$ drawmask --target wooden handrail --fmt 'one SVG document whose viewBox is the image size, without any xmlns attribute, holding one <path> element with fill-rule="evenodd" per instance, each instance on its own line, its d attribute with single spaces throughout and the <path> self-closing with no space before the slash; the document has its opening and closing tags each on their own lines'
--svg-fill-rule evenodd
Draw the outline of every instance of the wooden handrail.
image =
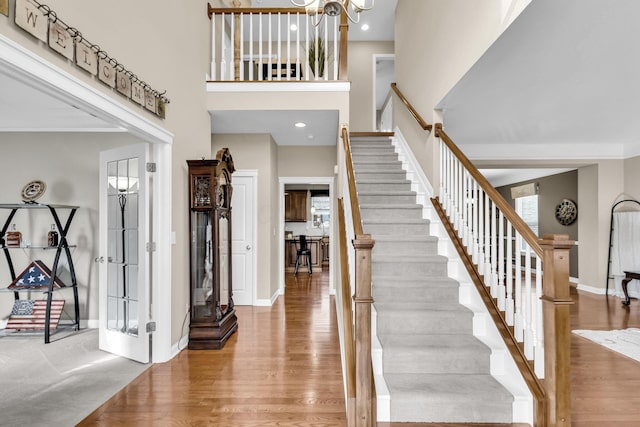
<svg viewBox="0 0 640 427">
<path fill-rule="evenodd" d="M 442 128 L 442 123 L 435 123 L 435 137 L 440 138 L 457 158 L 473 178 L 495 204 L 505 217 L 525 240 L 538 257 L 542 258 L 544 252 L 538 242 L 538 238 L 529 227 L 502 196 L 488 181 L 462 152 L 455 144 Z"/>
<path fill-rule="evenodd" d="M 349 134 L 347 128 L 343 126 L 342 131 L 342 136 L 345 154 L 345 160 L 347 172 L 347 178 L 349 187 L 351 208 L 353 220 L 354 232 L 356 237 L 363 234 L 361 215 L 357 198 L 356 184 L 349 139 Z"/>
<path fill-rule="evenodd" d="M 265 14 L 270 13 L 276 14 L 281 13 L 303 14 L 307 14 L 306 9 L 302 8 L 297 8 L 293 7 L 289 8 L 213 8 L 210 3 L 208 3 L 207 12 L 210 20 L 213 14 L 223 14 L 221 13 L 229 14 L 233 13 L 242 14 L 255 13 L 253 14 L 261 13 Z M 323 13 L 323 9 L 321 8 L 318 13 Z"/>
<path fill-rule="evenodd" d="M 409 111 L 414 118 L 422 128 L 424 130 L 431 131 L 433 126 L 429 124 L 424 120 L 413 106 L 403 94 L 398 87 L 396 83 L 391 83 L 391 87 L 392 89 Z"/>
<path fill-rule="evenodd" d="M 522 374 L 523 378 L 534 398 L 534 425 L 540 427 L 545 425 L 544 419 L 547 412 L 547 397 L 544 386 L 535 374 L 533 365 L 529 363 L 522 348 L 514 336 L 512 328 L 508 325 L 489 289 L 485 286 L 484 281 L 466 250 L 460 238 L 449 220 L 445 211 L 438 198 L 432 198 L 431 201 L 457 252 L 488 311 L 502 338 L 513 357 L 515 363 Z"/>
<path fill-rule="evenodd" d="M 355 426 L 355 409 L 356 387 L 356 365 L 355 344 L 353 326 L 353 321 L 352 298 L 350 286 L 350 280 L 348 260 L 348 250 L 347 235 L 345 223 L 344 201 L 342 197 L 338 199 L 339 225 L 340 262 L 341 272 L 341 285 L 343 332 L 345 359 L 346 394 L 347 398 L 346 406 L 347 412 L 348 426 Z"/>
</svg>

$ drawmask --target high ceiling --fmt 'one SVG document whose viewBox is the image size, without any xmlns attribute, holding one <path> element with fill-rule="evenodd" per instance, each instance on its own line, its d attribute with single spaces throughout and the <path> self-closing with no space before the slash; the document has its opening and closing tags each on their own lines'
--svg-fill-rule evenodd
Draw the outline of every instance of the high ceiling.
<svg viewBox="0 0 640 427">
<path fill-rule="evenodd" d="M 633 0 L 618 0 L 613 3 L 596 0 L 537 0 L 532 2 L 514 22 L 441 102 L 445 128 L 470 159 L 569 159 L 624 158 L 640 154 L 640 47 L 640 2 Z"/>
</svg>

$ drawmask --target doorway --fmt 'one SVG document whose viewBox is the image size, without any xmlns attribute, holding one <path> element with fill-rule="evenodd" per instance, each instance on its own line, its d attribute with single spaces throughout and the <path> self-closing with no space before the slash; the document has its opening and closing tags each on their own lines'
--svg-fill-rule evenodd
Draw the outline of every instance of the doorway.
<svg viewBox="0 0 640 427">
<path fill-rule="evenodd" d="M 154 190 L 155 197 L 149 202 L 152 210 L 153 233 L 148 242 L 151 249 L 150 260 L 151 294 L 153 298 L 153 309 L 148 320 L 155 321 L 155 332 L 152 346 L 153 362 L 167 361 L 172 357 L 171 324 L 171 191 L 171 154 L 172 134 L 162 127 L 148 120 L 113 98 L 83 82 L 0 34 L 0 79 L 13 79 L 26 87 L 36 100 L 43 96 L 58 107 L 80 112 L 92 123 L 96 120 L 95 131 L 81 147 L 89 149 L 102 144 L 106 140 L 113 141 L 112 147 L 126 145 L 131 141 L 144 142 L 153 148 L 157 172 L 152 175 L 150 185 Z M 84 209 L 87 220 L 85 229 L 78 227 L 79 248 L 85 249 L 89 255 L 85 257 L 87 274 L 86 285 L 98 281 L 91 273 L 94 257 L 98 252 L 96 244 L 99 229 L 90 209 Z M 73 182 L 55 197 L 59 198 L 75 194 L 83 204 L 96 195 L 97 184 L 86 191 L 82 186 L 87 185 L 88 180 L 66 180 L 62 182 Z M 56 171 L 60 176 L 87 172 L 88 168 L 64 169 L 64 162 L 50 161 L 58 166 Z M 48 128 L 47 146 L 64 136 L 67 128 Z M 88 327 L 98 327 L 97 311 L 83 314 Z M 38 139 L 37 129 L 21 129 L 21 137 L 28 138 L 30 143 Z M 81 155 L 65 146 L 56 154 L 63 158 L 63 153 L 78 161 L 82 160 Z M 91 293 L 88 288 L 85 294 L 89 303 L 94 304 L 98 299 L 97 292 Z M 91 176 L 97 180 L 98 173 L 92 171 Z M 52 184 L 52 196 L 57 187 Z M 29 123 L 39 123 L 36 119 Z"/>
<path fill-rule="evenodd" d="M 281 177 L 279 188 L 280 207 L 279 238 L 280 281 L 279 290 L 280 295 L 284 295 L 285 289 L 285 271 L 294 269 L 291 263 L 295 261 L 295 252 L 291 252 L 296 248 L 297 236 L 303 234 L 310 237 L 310 241 L 312 253 L 312 264 L 316 269 L 324 271 L 328 268 L 329 274 L 329 291 L 331 295 L 335 294 L 334 267 L 335 263 L 330 261 L 335 257 L 335 226 L 333 177 Z M 290 221 L 286 221 L 285 198 L 287 191 L 306 192 L 304 212 L 304 217 Z"/>
<path fill-rule="evenodd" d="M 392 99 L 390 86 L 395 80 L 395 54 L 373 54 L 373 104 L 374 102 L 372 122 L 373 129 L 377 131 L 391 131 L 393 127 L 392 120 Z"/>
</svg>

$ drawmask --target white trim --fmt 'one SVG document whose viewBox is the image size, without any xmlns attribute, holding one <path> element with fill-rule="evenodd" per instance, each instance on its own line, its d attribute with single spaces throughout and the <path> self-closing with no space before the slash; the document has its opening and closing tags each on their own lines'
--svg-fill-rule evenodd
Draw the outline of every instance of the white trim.
<svg viewBox="0 0 640 427">
<path fill-rule="evenodd" d="M 239 177 L 247 177 L 252 178 L 253 190 L 253 207 L 254 205 L 253 214 L 253 239 L 250 246 L 253 248 L 253 263 L 252 292 L 252 305 L 257 305 L 255 301 L 258 301 L 257 292 L 257 276 L 258 268 L 257 264 L 258 254 L 258 246 L 256 243 L 258 228 L 258 217 L 257 213 L 258 205 L 258 170 L 254 169 L 246 169 L 242 170 L 236 170 L 233 175 Z"/>
<path fill-rule="evenodd" d="M 394 131 L 395 135 L 391 140 L 398 154 L 398 158 L 402 163 L 402 167 L 407 173 L 407 179 L 411 181 L 412 190 L 417 192 L 417 203 L 427 206 L 431 206 L 430 198 L 434 196 L 434 191 L 421 166 L 416 158 L 399 128 L 395 127 Z"/>
<path fill-rule="evenodd" d="M 159 143 L 173 143 L 173 134 L 143 117 L 114 99 L 45 60 L 0 33 L 0 71 L 7 73 L 14 78 L 63 102 L 77 106 L 82 110 L 90 113 L 112 125 L 116 128 L 122 128 L 148 142 Z"/>
<path fill-rule="evenodd" d="M 279 285 L 280 293 L 284 296 L 285 288 L 285 260 L 284 241 L 285 223 L 284 219 L 285 215 L 284 208 L 284 190 L 285 184 L 319 184 L 328 185 L 331 205 L 330 210 L 330 230 L 329 249 L 330 253 L 329 272 L 329 295 L 334 295 L 336 291 L 334 280 L 335 262 L 336 236 L 335 209 L 334 200 L 335 196 L 334 191 L 334 183 L 335 179 L 332 175 L 331 177 L 279 177 L 279 199 L 280 203 L 279 222 L 279 231 L 278 236 L 283 236 L 279 240 Z"/>
<path fill-rule="evenodd" d="M 206 87 L 207 92 L 228 92 L 232 93 L 239 92 L 334 92 L 350 92 L 350 82 L 338 81 L 315 81 L 311 82 L 291 81 L 269 81 L 267 82 L 249 82 L 245 83 L 233 82 L 207 82 Z"/>
<path fill-rule="evenodd" d="M 579 283 L 577 286 L 577 290 L 591 293 L 599 295 L 605 295 L 606 290 L 605 288 L 595 287 Z M 615 289 L 613 289 L 614 294 L 615 293 Z"/>
<path fill-rule="evenodd" d="M 171 354 L 170 359 L 174 358 L 176 356 L 183 350 L 187 348 L 189 341 L 188 334 L 179 339 L 178 342 L 171 347 Z"/>
<path fill-rule="evenodd" d="M 576 151 L 577 144 L 561 143 L 536 143 L 500 144 L 479 142 L 471 144 L 459 145 L 460 149 L 465 153 L 470 160 L 485 160 L 489 161 L 504 160 L 553 160 L 557 159 L 570 160 L 589 160 L 624 159 L 630 157 L 635 151 L 627 148 L 630 144 L 612 142 L 607 144 L 606 153 L 602 149 L 602 144 L 596 143 L 581 143 Z"/>
<path fill-rule="evenodd" d="M 280 295 L 280 291 L 278 288 L 273 294 L 270 299 L 256 299 L 254 303 L 254 306 L 267 306 L 269 307 L 273 305 L 279 296 Z"/>
</svg>

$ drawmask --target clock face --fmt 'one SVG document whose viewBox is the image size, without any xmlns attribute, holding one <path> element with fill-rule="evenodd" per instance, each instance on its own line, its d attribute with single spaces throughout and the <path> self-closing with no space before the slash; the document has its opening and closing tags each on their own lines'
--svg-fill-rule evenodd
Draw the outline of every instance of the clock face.
<svg viewBox="0 0 640 427">
<path fill-rule="evenodd" d="M 43 195 L 46 189 L 46 184 L 42 181 L 34 180 L 25 185 L 22 190 L 22 197 L 23 201 L 28 202 L 32 202 L 34 201 Z"/>
<path fill-rule="evenodd" d="M 577 218 L 577 205 L 571 200 L 567 199 L 563 199 L 561 203 L 556 206 L 555 214 L 556 218 L 560 224 L 567 226 L 573 223 Z"/>
</svg>

